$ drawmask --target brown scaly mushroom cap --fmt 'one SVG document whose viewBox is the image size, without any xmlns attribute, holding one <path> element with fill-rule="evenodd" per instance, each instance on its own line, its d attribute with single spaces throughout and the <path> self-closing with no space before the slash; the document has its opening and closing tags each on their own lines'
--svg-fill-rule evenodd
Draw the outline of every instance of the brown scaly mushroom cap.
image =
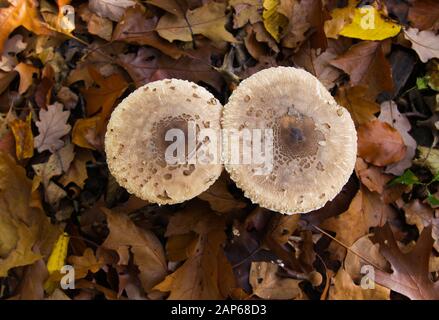
<svg viewBox="0 0 439 320">
<path fill-rule="evenodd" d="M 273 168 L 270 174 L 255 175 L 256 164 L 234 164 L 226 163 L 226 168 L 231 177 L 252 201 L 268 209 L 287 214 L 309 212 L 320 208 L 335 197 L 347 182 L 355 166 L 357 146 L 357 138 L 354 124 L 348 111 L 337 103 L 317 78 L 304 70 L 288 67 L 278 67 L 264 70 L 244 80 L 233 93 L 223 112 L 222 124 L 224 129 L 273 129 Z M 229 149 L 224 145 L 225 159 L 230 159 Z"/>
<path fill-rule="evenodd" d="M 151 202 L 161 204 L 173 204 L 182 202 L 197 196 L 204 191 L 217 180 L 222 170 L 222 164 L 190 163 L 174 164 L 170 165 L 165 156 L 166 150 L 174 142 L 165 140 L 166 133 L 171 129 L 181 129 L 188 140 L 188 121 L 195 122 L 197 132 L 202 128 L 209 128 L 219 132 L 222 106 L 207 90 L 191 82 L 175 79 L 152 82 L 138 89 L 121 102 L 113 112 L 107 128 L 105 139 L 105 147 L 109 169 L 119 184 L 138 197 Z M 186 157 L 195 150 L 190 150 L 186 141 Z M 203 140 L 201 144 L 209 143 Z M 200 142 L 195 148 L 200 148 Z"/>
</svg>

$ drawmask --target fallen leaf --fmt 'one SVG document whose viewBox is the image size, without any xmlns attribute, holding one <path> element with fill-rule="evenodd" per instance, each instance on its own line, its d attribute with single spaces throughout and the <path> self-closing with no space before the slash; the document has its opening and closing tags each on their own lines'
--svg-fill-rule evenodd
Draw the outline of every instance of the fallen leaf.
<svg viewBox="0 0 439 320">
<path fill-rule="evenodd" d="M 343 265 L 345 271 L 349 274 L 352 279 L 358 283 L 365 274 L 361 272 L 362 267 L 371 265 L 378 268 L 382 270 L 388 270 L 388 264 L 384 257 L 380 254 L 379 249 L 379 245 L 373 243 L 370 239 L 370 234 L 362 237 L 357 240 L 350 248 L 347 252 L 346 259 L 345 257 Z M 360 258 L 357 254 L 361 255 L 364 259 Z"/>
<path fill-rule="evenodd" d="M 413 26 L 421 30 L 425 30 L 430 29 L 437 30 L 439 27 L 439 3 L 434 0 L 412 0 L 410 3 L 410 7 L 408 13 L 408 18 Z"/>
<path fill-rule="evenodd" d="M 51 225 L 49 219 L 41 209 L 40 201 L 37 194 L 33 193 L 32 187 L 32 183 L 27 177 L 24 168 L 16 164 L 14 160 L 7 154 L 0 153 L 0 209 L 2 213 L 0 217 L 0 277 L 6 277 L 9 270 L 16 267 L 31 264 L 39 260 L 43 256 L 48 256 L 51 250 L 53 244 L 58 237 L 60 232 L 58 227 Z"/>
<path fill-rule="evenodd" d="M 373 100 L 380 92 L 392 92 L 394 88 L 390 65 L 384 54 L 381 42 L 373 41 L 362 41 L 362 42 L 355 44 L 346 52 L 339 56 L 331 62 L 332 65 L 346 72 L 350 77 L 350 81 L 352 85 L 362 85 L 366 87 Z"/>
<path fill-rule="evenodd" d="M 365 40 L 382 40 L 396 36 L 401 31 L 401 26 L 391 21 L 385 20 L 377 9 L 371 5 L 360 7 L 361 8 L 355 8 L 353 17 L 351 23 L 344 26 L 342 30 L 341 29 L 338 35 Z"/>
<path fill-rule="evenodd" d="M 246 207 L 248 205 L 244 202 L 236 199 L 228 190 L 228 180 L 224 175 L 219 179 L 206 191 L 197 197 L 201 199 L 208 202 L 213 210 L 218 212 L 225 213 L 229 212 L 233 210 L 238 210 Z"/>
<path fill-rule="evenodd" d="M 231 265 L 226 258 L 222 246 L 226 239 L 224 231 L 224 220 L 220 217 L 208 211 L 203 211 L 206 207 L 198 202 L 194 202 L 191 206 L 173 216 L 170 221 L 166 233 L 167 238 L 179 236 L 179 239 L 183 235 L 193 232 L 196 234 L 196 242 L 189 253 L 186 261 L 174 272 L 166 277 L 164 281 L 157 285 L 155 289 L 165 292 L 170 292 L 168 299 L 173 300 L 190 299 L 207 300 L 215 300 L 227 298 L 235 286 L 235 281 Z"/>
<path fill-rule="evenodd" d="M 421 61 L 425 63 L 429 60 L 433 58 L 439 58 L 439 35 L 437 35 L 432 31 L 428 30 L 420 31 L 414 28 L 409 28 L 404 31 L 404 37 L 412 43 L 412 49 L 416 51 Z"/>
<path fill-rule="evenodd" d="M 384 166 L 392 164 L 402 160 L 405 156 L 407 147 L 406 147 L 402 138 L 398 131 L 387 123 L 378 120 L 374 120 L 362 125 L 358 129 L 358 155 L 368 162 L 378 166 Z"/>
<path fill-rule="evenodd" d="M 75 269 L 75 279 L 81 279 L 86 277 L 89 272 L 93 273 L 97 273 L 105 264 L 104 260 L 101 256 L 98 260 L 91 248 L 87 248 L 84 252 L 82 256 L 70 256 L 67 261 L 72 264 Z"/>
<path fill-rule="evenodd" d="M 329 290 L 328 300 L 390 300 L 390 290 L 384 287 L 376 284 L 374 289 L 364 289 L 360 286 L 355 284 L 349 274 L 342 268 L 340 268 L 336 275 L 332 280 L 331 286 Z"/>
<path fill-rule="evenodd" d="M 435 176 L 439 171 L 439 150 L 421 146 L 418 146 L 417 150 L 418 150 L 419 154 L 418 156 L 413 162 L 418 165 L 427 167 Z"/>
<path fill-rule="evenodd" d="M 0 69 L 7 72 L 13 71 L 15 67 L 18 63 L 16 55 L 26 49 L 27 44 L 23 40 L 23 36 L 18 34 L 6 40 L 0 62 Z"/>
<path fill-rule="evenodd" d="M 262 21 L 262 17 L 260 12 L 262 8 L 262 0 L 230 0 L 228 4 L 234 8 L 235 12 L 233 19 L 234 23 L 233 28 L 238 29 L 244 27 L 248 23 L 253 24 Z"/>
<path fill-rule="evenodd" d="M 192 36 L 195 35 L 200 34 L 208 38 L 214 42 L 220 42 L 224 41 L 229 42 L 236 42 L 236 39 L 225 28 L 227 20 L 226 9 L 226 3 L 208 2 L 202 6 L 193 10 L 188 10 L 184 16 L 175 16 L 174 14 L 166 13 L 158 22 L 156 30 L 161 37 L 171 42 L 176 40 L 185 41 L 193 41 Z"/>
<path fill-rule="evenodd" d="M 47 162 L 33 165 L 32 167 L 37 175 L 42 178 L 43 185 L 47 188 L 51 179 L 64 173 L 68 171 L 75 156 L 73 144 L 69 143 L 60 149 L 54 152 L 49 158 Z"/>
<path fill-rule="evenodd" d="M 137 87 L 153 81 L 169 78 L 174 78 L 192 81 L 197 83 L 201 81 L 209 84 L 220 91 L 224 82 L 221 74 L 210 66 L 211 58 L 215 56 L 215 52 L 210 46 L 199 46 L 197 50 L 192 51 L 188 55 L 177 60 L 172 59 L 162 54 L 155 50 L 146 48 L 142 48 L 135 54 L 125 54 L 119 56 L 119 64 L 125 68 L 135 83 Z"/>
<path fill-rule="evenodd" d="M 284 34 L 288 26 L 289 22 L 288 17 L 278 11 L 281 1 L 279 0 L 263 0 L 263 12 L 262 16 L 264 25 L 266 29 L 275 40 L 279 42 L 281 38 Z"/>
<path fill-rule="evenodd" d="M 39 35 L 54 35 L 54 33 L 47 24 L 40 19 L 38 9 L 38 2 L 34 0 L 9 0 L 9 6 L 0 10 L 0 24 L 2 27 L 0 34 L 0 52 L 3 52 L 4 45 L 10 33 L 12 33 L 17 27 L 22 26 L 28 30 Z"/>
<path fill-rule="evenodd" d="M 59 181 L 65 188 L 68 184 L 72 183 L 76 184 L 79 188 L 83 189 L 86 181 L 88 177 L 87 166 L 87 162 L 94 162 L 94 158 L 92 154 L 89 150 L 80 149 L 76 151 L 75 157 L 68 170 L 59 180 Z"/>
<path fill-rule="evenodd" d="M 335 97 L 338 103 L 349 111 L 357 127 L 370 121 L 376 119 L 375 114 L 380 111 L 380 107 L 368 93 L 367 91 L 367 87 L 363 86 L 355 86 L 351 87 L 343 86 L 338 89 L 336 97 Z"/>
<path fill-rule="evenodd" d="M 402 175 L 404 171 L 412 166 L 412 161 L 415 155 L 417 143 L 413 137 L 408 133 L 411 129 L 411 125 L 407 117 L 399 112 L 398 107 L 394 101 L 386 101 L 381 104 L 380 108 L 381 112 L 378 118 L 380 121 L 385 122 L 389 124 L 393 127 L 398 130 L 404 142 L 406 149 L 405 157 L 397 163 L 387 166 L 385 172 L 398 176 Z"/>
<path fill-rule="evenodd" d="M 41 109 L 39 114 L 40 120 L 35 123 L 39 130 L 39 135 L 35 137 L 35 147 L 41 152 L 48 150 L 52 153 L 64 146 L 64 142 L 60 139 L 70 132 L 71 126 L 66 123 L 70 115 L 70 111 L 63 111 L 63 105 L 59 103 L 57 103 L 48 106 L 47 110 Z"/>
<path fill-rule="evenodd" d="M 113 34 L 113 41 L 117 40 L 135 44 L 151 46 L 159 50 L 172 58 L 177 59 L 181 57 L 183 53 L 175 44 L 170 43 L 166 40 L 161 38 L 158 34 L 156 30 L 158 19 L 157 17 L 150 17 L 142 6 L 141 9 L 138 6 L 128 9 L 123 17 L 116 27 Z"/>
<path fill-rule="evenodd" d="M 351 23 L 354 17 L 355 13 L 355 8 L 357 4 L 357 0 L 349 0 L 347 6 L 340 8 L 333 9 L 330 13 L 331 19 L 325 21 L 324 26 L 324 32 L 328 38 L 333 38 L 337 39 L 341 30 L 347 25 Z"/>
<path fill-rule="evenodd" d="M 299 286 L 301 281 L 299 280 L 287 278 L 283 278 L 278 275 L 278 265 L 267 262 L 252 262 L 249 281 L 253 289 L 253 294 L 264 299 L 294 299 L 301 300 L 304 296 L 304 294 Z"/>
<path fill-rule="evenodd" d="M 320 50 L 313 49 L 308 46 L 302 46 L 301 50 L 294 56 L 294 61 L 298 66 L 303 68 L 317 77 L 328 90 L 332 89 L 335 85 L 336 80 L 340 78 L 341 74 L 340 70 L 334 67 L 329 63 L 336 58 L 337 54 L 333 48 L 329 48 L 325 51 L 318 53 Z"/>
<path fill-rule="evenodd" d="M 347 211 L 337 216 L 325 220 L 321 225 L 322 228 L 336 233 L 335 238 L 348 247 L 352 246 L 358 239 L 368 234 L 371 227 L 381 226 L 394 215 L 393 207 L 383 204 L 377 193 L 373 193 L 361 187 L 352 201 Z M 347 251 L 338 244 L 334 243 L 331 246 L 331 254 L 339 260 L 343 260 Z"/>
<path fill-rule="evenodd" d="M 102 137 L 99 131 L 103 129 L 102 122 L 103 124 L 102 117 L 98 115 L 94 117 L 83 119 L 78 119 L 75 123 L 72 132 L 72 142 L 76 145 L 85 148 L 95 150 L 99 150 L 102 145 Z"/>
<path fill-rule="evenodd" d="M 108 18 L 111 20 L 118 22 L 121 18 L 127 8 L 132 7 L 136 4 L 136 1 L 128 0 L 89 0 L 89 6 L 90 10 L 91 10 L 100 16 L 104 18 Z"/>
<path fill-rule="evenodd" d="M 9 125 L 11 129 L 15 139 L 16 155 L 18 160 L 28 159 L 32 157 L 34 153 L 34 138 L 32 133 L 31 122 L 32 113 L 29 113 L 25 121 L 19 119 L 15 119 L 11 121 Z"/>
<path fill-rule="evenodd" d="M 95 68 L 89 68 L 89 72 L 95 83 L 95 86 L 84 90 L 82 92 L 87 103 L 87 115 L 90 116 L 94 115 L 100 112 L 100 116 L 105 122 L 110 116 L 116 101 L 124 92 L 128 86 L 128 84 L 123 77 L 123 76 L 117 73 L 113 74 L 108 77 L 103 77 Z"/>
<path fill-rule="evenodd" d="M 139 277 L 143 287 L 146 292 L 150 292 L 152 288 L 164 278 L 167 271 L 167 267 L 163 248 L 159 240 L 151 231 L 142 229 L 136 226 L 126 215 L 114 213 L 108 209 L 102 208 L 102 211 L 106 214 L 110 233 L 103 245 L 103 247 L 117 251 L 120 259 L 119 262 L 120 265 L 128 265 L 129 257 L 129 252 L 133 252 L 134 262 L 140 270 Z"/>
<path fill-rule="evenodd" d="M 393 273 L 386 273 L 379 270 L 375 270 L 376 282 L 384 286 L 404 295 L 413 300 L 435 300 L 439 299 L 439 282 L 434 283 L 429 276 L 429 262 L 433 243 L 433 239 L 431 235 L 432 230 L 431 226 L 424 228 L 414 248 L 409 252 L 404 254 L 400 250 L 396 242 L 392 231 L 388 223 L 385 226 L 376 230 L 372 239 L 374 242 L 379 243 L 381 253 L 391 265 Z"/>
<path fill-rule="evenodd" d="M 20 76 L 20 81 L 19 90 L 18 90 L 20 94 L 24 94 L 29 88 L 32 84 L 35 76 L 39 76 L 40 70 L 32 65 L 31 65 L 24 63 L 19 63 L 15 68 L 14 70 L 18 72 Z"/>
</svg>

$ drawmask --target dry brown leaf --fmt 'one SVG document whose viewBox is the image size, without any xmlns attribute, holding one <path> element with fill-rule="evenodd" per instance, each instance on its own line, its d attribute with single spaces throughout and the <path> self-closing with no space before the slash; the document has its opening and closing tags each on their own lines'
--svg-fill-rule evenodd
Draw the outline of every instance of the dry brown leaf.
<svg viewBox="0 0 439 320">
<path fill-rule="evenodd" d="M 414 248 L 409 252 L 404 254 L 400 250 L 396 242 L 392 231 L 388 223 L 383 227 L 375 230 L 372 240 L 380 245 L 380 252 L 391 265 L 393 273 L 386 273 L 379 270 L 375 270 L 376 282 L 384 286 L 404 295 L 413 300 L 435 300 L 439 299 L 439 282 L 434 283 L 429 276 L 429 265 L 430 257 L 434 240 L 431 235 L 432 230 L 431 226 L 424 228 Z"/>
<path fill-rule="evenodd" d="M 412 161 L 416 153 L 417 143 L 413 137 L 408 133 L 411 129 L 411 125 L 407 117 L 399 112 L 397 105 L 394 101 L 386 101 L 381 104 L 381 112 L 378 118 L 381 121 L 386 122 L 396 129 L 400 133 L 405 145 L 407 146 L 405 157 L 397 163 L 387 166 L 385 172 L 398 176 L 402 175 L 404 171 L 412 166 Z"/>
<path fill-rule="evenodd" d="M 31 264 L 49 254 L 53 245 L 60 233 L 59 227 L 51 225 L 48 217 L 41 210 L 41 204 L 37 194 L 32 191 L 32 183 L 27 177 L 24 168 L 18 166 L 10 156 L 0 152 L 0 209 L 1 213 L 0 218 L 0 277 L 5 277 L 10 269 L 19 266 Z M 34 251 L 36 248 L 39 252 Z"/>
<path fill-rule="evenodd" d="M 54 33 L 47 24 L 46 24 L 40 19 L 36 0 L 9 0 L 9 7 L 0 9 L 0 25 L 2 26 L 0 34 L 0 52 L 3 52 L 4 45 L 10 33 L 14 31 L 17 27 L 22 26 L 26 28 L 26 29 L 39 35 L 54 35 Z"/>
<path fill-rule="evenodd" d="M 358 155 L 368 162 L 378 166 L 384 166 L 396 163 L 404 158 L 406 153 L 407 148 L 399 132 L 387 123 L 378 120 L 374 120 L 362 125 L 358 129 Z"/>
<path fill-rule="evenodd" d="M 136 6 L 136 7 L 128 9 L 123 17 L 116 27 L 113 34 L 113 40 L 123 41 L 136 44 L 150 46 L 155 48 L 167 55 L 175 59 L 177 59 L 181 57 L 183 53 L 177 46 L 160 37 L 155 30 L 158 21 L 158 17 L 152 17 L 148 16 L 144 8 Z"/>
<path fill-rule="evenodd" d="M 84 252 L 82 256 L 70 256 L 67 261 L 72 264 L 75 269 L 75 279 L 81 279 L 86 277 L 89 272 L 93 273 L 97 273 L 105 264 L 104 260 L 101 256 L 98 260 L 91 248 L 87 248 Z"/>
<path fill-rule="evenodd" d="M 335 238 L 348 247 L 352 246 L 358 239 L 369 233 L 369 228 L 377 226 L 382 226 L 389 218 L 393 216 L 394 212 L 391 206 L 383 204 L 378 194 L 370 192 L 362 187 L 352 201 L 348 210 L 340 215 L 325 220 L 321 225 L 322 228 L 336 233 Z M 339 260 L 343 260 L 347 250 L 333 242 L 330 247 L 330 251 L 333 256 Z"/>
<path fill-rule="evenodd" d="M 348 273 L 341 267 L 336 276 L 332 279 L 332 283 L 329 291 L 328 300 L 390 300 L 390 290 L 386 288 L 376 284 L 374 289 L 364 289 L 354 283 L 352 279 Z"/>
<path fill-rule="evenodd" d="M 238 200 L 232 195 L 228 189 L 228 185 L 229 181 L 225 175 L 222 175 L 208 190 L 198 196 L 202 200 L 209 202 L 212 210 L 223 213 L 227 213 L 233 210 L 238 210 L 246 207 L 247 205 L 245 202 Z"/>
<path fill-rule="evenodd" d="M 338 103 L 349 111 L 353 119 L 356 126 L 364 124 L 372 120 L 376 119 L 375 114 L 380 111 L 380 107 L 368 93 L 366 86 L 357 86 L 351 87 L 343 86 L 338 89 L 336 97 L 335 97 Z"/>
<path fill-rule="evenodd" d="M 378 244 L 374 244 L 370 239 L 370 235 L 367 235 L 357 240 L 350 248 L 352 250 L 348 250 L 343 266 L 345 271 L 349 274 L 352 279 L 357 282 L 361 280 L 361 279 L 365 274 L 361 272 L 361 268 L 366 265 L 372 265 L 381 269 L 382 270 L 388 270 L 388 264 L 384 257 L 380 253 Z M 363 259 L 355 254 L 359 254 L 366 259 Z"/>
<path fill-rule="evenodd" d="M 39 135 L 34 138 L 35 146 L 40 153 L 48 149 L 52 153 L 64 146 L 64 142 L 60 139 L 70 132 L 71 126 L 67 122 L 70 115 L 70 111 L 63 111 L 63 105 L 59 103 L 48 106 L 47 110 L 41 108 L 39 115 L 40 120 L 35 123 L 39 130 Z"/>
<path fill-rule="evenodd" d="M 14 70 L 18 72 L 20 76 L 20 80 L 19 91 L 20 94 L 24 94 L 29 88 L 32 85 L 34 78 L 35 75 L 39 75 L 40 71 L 39 69 L 31 65 L 24 63 L 21 62 L 16 66 Z"/>
<path fill-rule="evenodd" d="M 118 22 L 122 17 L 124 13 L 127 8 L 132 7 L 136 4 L 136 1 L 130 0 L 89 0 L 89 6 L 90 10 L 91 10 L 100 16 L 104 18 L 108 18 L 111 20 Z"/>
<path fill-rule="evenodd" d="M 194 238 L 188 238 L 186 251 L 188 258 L 175 272 L 167 276 L 165 280 L 154 288 L 164 292 L 170 292 L 168 299 L 174 300 L 187 299 L 222 299 L 227 298 L 235 286 L 235 280 L 231 266 L 226 258 L 222 247 L 226 237 L 224 230 L 225 227 L 223 218 L 210 212 L 208 207 L 202 202 L 194 200 L 187 208 L 171 218 L 166 233 L 167 238 L 176 237 L 181 240 L 183 235 L 194 234 Z"/>
<path fill-rule="evenodd" d="M 202 6 L 193 10 L 188 10 L 184 16 L 176 16 L 173 14 L 168 13 L 161 17 L 156 29 L 161 37 L 171 42 L 175 40 L 186 41 L 193 41 L 192 36 L 195 35 L 200 34 L 210 39 L 214 42 L 220 42 L 224 41 L 229 42 L 236 42 L 236 39 L 225 28 L 227 17 L 225 13 L 227 7 L 225 3 L 209 2 Z"/>
<path fill-rule="evenodd" d="M 278 272 L 279 266 L 273 263 L 265 262 L 252 262 L 249 281 L 253 289 L 253 294 L 264 299 L 295 299 L 299 300 L 304 298 L 304 294 L 299 286 L 300 280 L 279 277 Z"/>
<path fill-rule="evenodd" d="M 382 92 L 392 92 L 394 88 L 392 77 L 391 68 L 389 63 L 384 55 L 382 42 L 372 41 L 362 41 L 361 43 L 355 44 L 346 52 L 339 56 L 331 62 L 332 65 L 346 72 L 350 77 L 350 81 L 352 85 L 362 85 L 366 87 L 372 98 L 369 100 L 374 100 L 377 95 Z"/>
<path fill-rule="evenodd" d="M 32 157 L 34 153 L 34 138 L 32 132 L 31 121 L 32 113 L 29 114 L 24 121 L 20 119 L 16 119 L 12 120 L 9 124 L 15 139 L 16 155 L 17 159 L 20 160 L 27 159 Z"/>
<path fill-rule="evenodd" d="M 119 265 L 128 265 L 130 251 L 132 252 L 134 264 L 140 269 L 139 278 L 145 291 L 150 292 L 153 287 L 165 277 L 167 270 L 166 261 L 162 245 L 154 233 L 148 230 L 141 229 L 134 224 L 127 215 L 115 213 L 106 208 L 102 208 L 107 217 L 108 225 L 110 232 L 102 247 L 114 250 L 118 252 L 120 258 Z"/>
</svg>

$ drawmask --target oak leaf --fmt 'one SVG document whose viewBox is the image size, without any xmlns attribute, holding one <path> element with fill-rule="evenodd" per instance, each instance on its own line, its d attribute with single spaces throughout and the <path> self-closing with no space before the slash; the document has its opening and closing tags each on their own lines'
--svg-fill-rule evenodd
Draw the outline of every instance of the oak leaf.
<svg viewBox="0 0 439 320">
<path fill-rule="evenodd" d="M 375 230 L 372 240 L 380 245 L 380 252 L 391 265 L 393 272 L 390 274 L 379 270 L 375 270 L 375 278 L 376 282 L 384 286 L 404 295 L 413 300 L 435 300 L 439 299 L 439 282 L 433 282 L 429 276 L 429 265 L 430 257 L 434 240 L 431 235 L 432 230 L 431 226 L 426 227 L 420 235 L 415 247 L 409 252 L 404 254 L 399 248 L 389 224 L 387 224 L 383 227 Z"/>
<path fill-rule="evenodd" d="M 425 63 L 429 60 L 433 58 L 439 58 L 439 35 L 436 35 L 435 32 L 428 30 L 420 31 L 414 28 L 409 28 L 404 31 L 405 38 L 411 42 L 413 50 L 415 50 L 419 57 L 421 61 Z"/>
<path fill-rule="evenodd" d="M 3 54 L 0 61 L 0 69 L 4 71 L 9 72 L 13 70 L 18 63 L 16 55 L 26 49 L 27 44 L 23 40 L 23 36 L 18 34 L 13 36 L 7 40 L 4 46 Z"/>
<path fill-rule="evenodd" d="M 35 137 L 35 147 L 41 152 L 48 150 L 53 153 L 62 147 L 65 143 L 60 139 L 70 132 L 71 126 L 66 123 L 70 115 L 70 111 L 63 111 L 63 105 L 59 103 L 52 104 L 54 105 L 49 105 L 47 110 L 41 109 L 39 114 L 40 120 L 35 123 L 39 130 L 39 135 Z"/>
<path fill-rule="evenodd" d="M 341 267 L 336 276 L 332 280 L 332 284 L 330 288 L 329 293 L 328 300 L 390 300 L 390 290 L 382 286 L 375 284 L 375 288 L 371 289 L 364 289 L 360 286 L 356 285 L 348 273 Z"/>
</svg>

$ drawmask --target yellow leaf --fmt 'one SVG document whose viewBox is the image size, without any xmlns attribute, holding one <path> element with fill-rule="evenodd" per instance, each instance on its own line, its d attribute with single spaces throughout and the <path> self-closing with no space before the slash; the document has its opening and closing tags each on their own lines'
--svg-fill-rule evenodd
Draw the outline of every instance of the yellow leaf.
<svg viewBox="0 0 439 320">
<path fill-rule="evenodd" d="M 72 133 L 72 142 L 76 145 L 85 148 L 89 149 L 96 150 L 99 145 L 99 131 L 101 127 L 102 119 L 100 115 L 91 118 L 81 119 L 77 120 L 74 126 Z"/>
<path fill-rule="evenodd" d="M 34 75 L 39 75 L 40 70 L 37 68 L 31 65 L 24 63 L 19 63 L 15 68 L 14 70 L 18 72 L 20 76 L 19 93 L 20 94 L 22 94 L 26 92 L 32 84 L 33 83 Z"/>
<path fill-rule="evenodd" d="M 328 38 L 333 38 L 337 39 L 339 35 L 366 40 L 382 40 L 396 35 L 401 31 L 401 26 L 390 21 L 386 21 L 375 7 L 370 5 L 357 8 L 358 2 L 357 0 L 350 0 L 347 7 L 334 9 L 331 13 L 332 20 L 326 20 L 324 27 L 325 33 Z"/>
<path fill-rule="evenodd" d="M 355 12 L 355 7 L 359 1 L 355 0 L 349 0 L 348 6 L 341 8 L 337 8 L 332 11 L 331 14 L 332 19 L 325 21 L 324 28 L 325 33 L 328 38 L 333 38 L 337 39 L 340 32 L 345 26 L 352 22 Z"/>
<path fill-rule="evenodd" d="M 32 157 L 34 152 L 34 140 L 31 128 L 31 118 L 32 114 L 30 112 L 25 121 L 18 119 L 14 119 L 10 124 L 11 129 L 15 139 L 16 145 L 16 155 L 18 160 L 28 159 Z"/>
<path fill-rule="evenodd" d="M 354 9 L 354 14 L 353 21 L 342 29 L 339 34 L 347 37 L 365 40 L 381 40 L 395 36 L 401 31 L 401 26 L 393 22 L 384 20 L 379 11 L 372 5 Z"/>
<path fill-rule="evenodd" d="M 282 14 L 278 12 L 278 9 L 280 4 L 280 0 L 263 0 L 263 8 L 264 8 L 262 16 L 265 28 L 276 41 L 279 42 L 282 35 L 284 31 L 287 27 L 289 23 L 288 18 Z"/>
<path fill-rule="evenodd" d="M 51 254 L 47 263 L 47 269 L 50 275 L 51 274 L 55 272 L 60 271 L 65 264 L 65 260 L 67 255 L 68 246 L 70 238 L 67 233 L 63 232 L 65 233 L 61 234 L 54 246 Z"/>
<path fill-rule="evenodd" d="M 47 24 L 40 19 L 38 9 L 38 2 L 35 0 L 16 0 L 14 1 L 9 1 L 9 6 L 5 8 L 0 8 L 0 23 L 1 27 L 0 36 L 0 52 L 3 51 L 4 44 L 10 33 L 20 26 L 24 27 L 28 30 L 40 35 L 53 35 L 53 32 Z"/>
</svg>

